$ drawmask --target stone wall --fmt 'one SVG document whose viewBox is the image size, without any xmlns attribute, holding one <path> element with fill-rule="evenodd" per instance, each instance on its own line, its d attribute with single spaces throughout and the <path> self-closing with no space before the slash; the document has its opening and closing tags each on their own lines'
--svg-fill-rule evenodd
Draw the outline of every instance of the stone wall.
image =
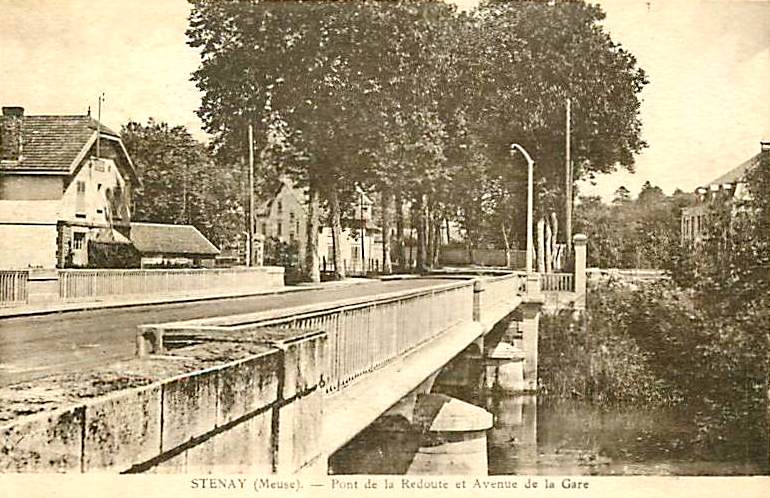
<svg viewBox="0 0 770 498">
<path fill-rule="evenodd" d="M 326 337 L 324 332 L 267 329 L 245 341 L 237 343 L 213 342 L 176 350 L 165 357 L 126 361 L 102 370 L 48 379 L 48 387 L 39 381 L 0 391 L 0 455 L 0 472 L 26 472 L 195 473 L 296 472 L 319 462 L 319 442 L 323 408 L 320 388 Z"/>
</svg>

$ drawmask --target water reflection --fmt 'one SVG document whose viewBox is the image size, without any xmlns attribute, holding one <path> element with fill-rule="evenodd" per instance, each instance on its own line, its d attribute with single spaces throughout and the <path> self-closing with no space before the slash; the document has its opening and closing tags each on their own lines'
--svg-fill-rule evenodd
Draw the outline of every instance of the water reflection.
<svg viewBox="0 0 770 498">
<path fill-rule="evenodd" d="M 495 415 L 495 425 L 488 435 L 489 472 L 493 475 L 740 475 L 767 473 L 766 462 L 753 460 L 750 451 L 745 450 L 741 456 L 741 441 L 726 441 L 719 447 L 714 447 L 705 452 L 701 449 L 696 450 L 691 443 L 695 434 L 691 416 L 681 410 L 640 408 L 627 408 L 603 409 L 582 400 L 557 400 L 530 396 L 489 396 L 482 400 L 486 408 Z"/>
<path fill-rule="evenodd" d="M 706 447 L 696 444 L 699 429 L 694 425 L 695 416 L 685 408 L 620 407 L 604 408 L 581 399 L 561 399 L 532 395 L 485 394 L 473 385 L 473 389 L 450 385 L 436 385 L 434 390 L 486 408 L 494 415 L 494 427 L 487 432 L 488 467 L 490 475 L 753 475 L 768 473 L 767 457 L 757 450 L 757 444 L 766 448 L 766 442 L 748 441 L 744 438 L 724 436 L 718 444 Z M 381 419 L 363 432 L 330 460 L 332 473 L 347 473 L 405 474 L 418 450 L 421 436 L 404 421 Z M 740 427 L 734 433 L 741 434 Z"/>
</svg>

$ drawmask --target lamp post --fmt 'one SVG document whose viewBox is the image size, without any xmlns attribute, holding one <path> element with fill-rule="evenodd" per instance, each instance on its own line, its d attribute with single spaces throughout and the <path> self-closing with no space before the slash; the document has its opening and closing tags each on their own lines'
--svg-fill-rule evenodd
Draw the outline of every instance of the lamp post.
<svg viewBox="0 0 770 498">
<path fill-rule="evenodd" d="M 528 165 L 527 207 L 527 225 L 526 258 L 526 271 L 528 275 L 532 273 L 533 234 L 533 173 L 534 161 L 524 148 L 518 144 L 512 143 L 510 147 L 512 155 L 517 150 L 522 153 L 526 160 Z"/>
</svg>

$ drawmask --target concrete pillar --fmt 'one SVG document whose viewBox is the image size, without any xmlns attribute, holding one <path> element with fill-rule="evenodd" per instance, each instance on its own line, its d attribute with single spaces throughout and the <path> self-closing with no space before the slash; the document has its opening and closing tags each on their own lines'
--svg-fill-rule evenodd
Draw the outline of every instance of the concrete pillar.
<svg viewBox="0 0 770 498">
<path fill-rule="evenodd" d="M 586 290 L 587 286 L 586 265 L 586 251 L 587 237 L 583 234 L 576 234 L 573 236 L 574 258 L 575 263 L 574 268 L 575 302 L 574 306 L 576 311 L 583 311 L 586 307 Z"/>
<path fill-rule="evenodd" d="M 472 315 L 474 321 L 481 321 L 481 304 L 482 294 L 484 291 L 484 285 L 483 281 L 479 280 L 475 280 L 473 290 L 473 310 Z"/>
<path fill-rule="evenodd" d="M 493 426 L 493 415 L 482 408 L 442 394 L 426 394 L 419 397 L 415 415 L 416 420 L 423 428 L 423 441 L 407 470 L 406 474 L 451 475 L 488 475 L 487 440 L 486 431 Z"/>
<path fill-rule="evenodd" d="M 260 267 L 264 265 L 264 236 L 258 233 L 254 236 L 252 244 L 253 244 L 253 258 L 254 266 Z"/>
<path fill-rule="evenodd" d="M 27 288 L 28 304 L 52 304 L 59 301 L 59 278 L 57 269 L 30 269 L 28 275 Z"/>
<path fill-rule="evenodd" d="M 511 393 L 519 393 L 527 390 L 527 386 L 524 379 L 524 352 L 510 344 L 505 342 L 500 342 L 487 356 L 487 363 L 485 387 L 497 389 L 504 392 Z"/>
<path fill-rule="evenodd" d="M 531 273 L 526 276 L 526 299 L 524 300 L 544 301 L 544 297 L 541 290 L 540 273 Z"/>
<path fill-rule="evenodd" d="M 410 423 L 414 423 L 414 415 L 418 396 L 429 393 L 441 371 L 439 370 L 434 373 L 414 389 L 386 411 L 380 417 L 391 417 L 400 416 Z"/>
<path fill-rule="evenodd" d="M 522 320 L 519 325 L 519 329 L 522 334 L 522 344 L 525 358 L 524 367 L 524 379 L 528 390 L 537 390 L 538 359 L 539 318 L 543 303 L 543 300 L 529 300 L 524 302 L 520 306 L 522 316 Z"/>
</svg>

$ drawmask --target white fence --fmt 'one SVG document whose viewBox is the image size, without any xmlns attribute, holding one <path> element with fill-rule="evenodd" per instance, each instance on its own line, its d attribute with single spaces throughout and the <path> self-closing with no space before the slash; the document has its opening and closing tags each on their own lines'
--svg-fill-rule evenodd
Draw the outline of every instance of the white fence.
<svg viewBox="0 0 770 498">
<path fill-rule="evenodd" d="M 26 271 L 0 271 L 0 307 L 20 305 L 27 303 L 27 283 L 29 273 Z"/>
<path fill-rule="evenodd" d="M 540 273 L 541 290 L 545 292 L 548 291 L 559 291 L 574 292 L 574 275 L 571 273 Z"/>
<path fill-rule="evenodd" d="M 59 270 L 59 296 L 62 301 L 73 301 L 103 299 L 127 296 L 150 296 L 162 294 L 170 295 L 269 289 L 283 286 L 283 269 L 271 267 L 220 269 L 169 269 L 127 270 L 105 269 L 83 270 Z"/>
<path fill-rule="evenodd" d="M 211 331 L 226 331 L 234 336 L 263 327 L 274 326 L 307 330 L 324 330 L 327 334 L 329 356 L 325 373 L 325 392 L 330 393 L 343 389 L 354 380 L 403 355 L 423 343 L 432 339 L 458 323 L 473 321 L 473 281 L 466 281 L 438 286 L 314 305 L 288 308 L 252 314 L 141 327 L 140 340 L 148 334 L 161 334 L 154 339 L 156 347 L 177 346 L 196 342 L 196 336 L 204 337 Z"/>
<path fill-rule="evenodd" d="M 519 273 L 512 274 L 488 278 L 483 280 L 484 290 L 480 299 L 480 311 L 482 315 L 491 308 L 503 303 L 510 302 L 517 296 L 526 292 L 526 275 Z"/>
</svg>

